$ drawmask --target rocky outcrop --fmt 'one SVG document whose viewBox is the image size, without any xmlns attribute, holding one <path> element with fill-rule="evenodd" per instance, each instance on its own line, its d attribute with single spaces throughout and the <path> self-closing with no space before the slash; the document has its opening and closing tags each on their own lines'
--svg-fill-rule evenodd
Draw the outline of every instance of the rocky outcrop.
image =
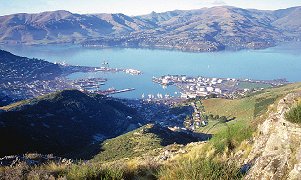
<svg viewBox="0 0 301 180">
<path fill-rule="evenodd" d="M 244 160 L 245 165 L 249 165 L 250 169 L 244 179 L 301 179 L 301 127 L 300 125 L 289 122 L 285 119 L 285 114 L 294 103 L 297 98 L 301 97 L 301 92 L 298 93 L 292 93 L 288 95 L 278 103 L 277 112 L 271 114 L 263 124 L 259 126 L 258 136 L 254 138 L 254 142 L 253 147 L 247 159 Z"/>
<path fill-rule="evenodd" d="M 70 159 L 63 158 L 54 156 L 51 154 L 46 155 L 36 154 L 26 154 L 22 155 L 18 155 L 6 156 L 2 158 L 0 158 L 0 167 L 3 166 L 9 166 L 11 167 L 21 163 L 24 163 L 29 166 L 34 166 L 41 165 L 45 163 L 54 162 L 61 164 L 63 164 L 70 165 L 73 161 Z"/>
</svg>

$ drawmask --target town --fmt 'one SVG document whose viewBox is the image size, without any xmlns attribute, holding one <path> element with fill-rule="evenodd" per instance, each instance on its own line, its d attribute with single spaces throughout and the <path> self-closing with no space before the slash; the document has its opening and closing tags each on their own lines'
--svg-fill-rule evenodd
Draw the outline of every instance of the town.
<svg viewBox="0 0 301 180">
<path fill-rule="evenodd" d="M 191 98 L 202 97 L 207 97 L 209 96 L 225 98 L 236 98 L 244 96 L 249 93 L 261 90 L 265 88 L 272 87 L 281 86 L 288 83 L 285 79 L 271 80 L 266 81 L 262 80 L 241 79 L 227 78 L 212 78 L 199 76 L 197 77 L 191 77 L 184 75 L 167 75 L 159 77 L 153 77 L 152 81 L 160 84 L 163 86 L 168 86 L 172 85 L 177 86 L 180 90 L 181 94 L 181 98 L 187 99 Z"/>
<path fill-rule="evenodd" d="M 80 72 L 86 73 L 97 72 L 102 72 L 115 73 L 120 72 L 132 75 L 142 75 L 141 71 L 134 69 L 110 68 L 108 62 L 103 62 L 101 67 L 75 66 L 64 63 L 52 63 L 45 61 L 36 59 L 32 59 L 20 57 L 1 51 L 3 60 L 0 64 L 0 99 L 1 97 L 0 106 L 6 105 L 14 102 L 47 94 L 53 92 L 66 89 L 76 89 L 85 92 L 102 94 L 103 95 L 107 95 L 135 90 L 134 88 L 128 88 L 119 90 L 113 88 L 103 89 L 99 88 L 108 80 L 104 78 L 67 79 L 67 76 L 73 73 Z M 11 61 L 11 58 L 15 58 L 15 61 Z"/>
</svg>

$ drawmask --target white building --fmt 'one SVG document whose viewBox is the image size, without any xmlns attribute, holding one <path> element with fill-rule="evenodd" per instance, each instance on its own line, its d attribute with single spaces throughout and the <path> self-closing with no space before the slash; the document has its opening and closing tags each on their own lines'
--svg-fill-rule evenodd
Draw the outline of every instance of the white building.
<svg viewBox="0 0 301 180">
<path fill-rule="evenodd" d="M 219 88 L 215 88 L 215 92 L 216 92 L 220 94 L 222 93 L 222 90 Z"/>
<path fill-rule="evenodd" d="M 199 89 L 197 90 L 205 92 L 206 90 L 206 88 L 204 87 L 199 87 Z"/>
<path fill-rule="evenodd" d="M 171 82 L 167 79 L 166 78 L 162 79 L 162 84 L 169 84 Z"/>
<path fill-rule="evenodd" d="M 197 91 L 196 94 L 197 92 L 198 96 L 207 96 L 209 93 L 205 91 Z"/>
<path fill-rule="evenodd" d="M 224 81 L 222 79 L 218 79 L 217 82 L 218 83 L 220 84 Z"/>
<path fill-rule="evenodd" d="M 213 92 L 214 90 L 214 88 L 210 86 L 206 87 L 206 88 L 208 92 Z"/>
</svg>

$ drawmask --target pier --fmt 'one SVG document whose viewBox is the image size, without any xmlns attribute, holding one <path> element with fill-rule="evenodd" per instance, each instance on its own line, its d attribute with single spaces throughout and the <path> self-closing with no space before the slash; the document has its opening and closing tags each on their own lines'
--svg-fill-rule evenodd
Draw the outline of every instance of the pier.
<svg viewBox="0 0 301 180">
<path fill-rule="evenodd" d="M 127 92 L 135 90 L 135 88 L 129 88 L 118 90 L 114 88 L 109 88 L 111 89 L 100 91 L 101 90 L 95 91 L 93 92 L 95 93 L 103 95 L 107 95 L 116 94 L 120 93 Z"/>
</svg>

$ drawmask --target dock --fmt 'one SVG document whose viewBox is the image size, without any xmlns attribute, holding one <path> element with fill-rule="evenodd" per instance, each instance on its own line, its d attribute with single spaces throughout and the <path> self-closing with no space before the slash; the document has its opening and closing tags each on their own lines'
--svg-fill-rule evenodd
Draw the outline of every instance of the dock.
<svg viewBox="0 0 301 180">
<path fill-rule="evenodd" d="M 102 91 L 95 91 L 95 93 L 104 95 L 108 95 L 121 93 L 135 90 L 135 88 L 130 88 L 118 90 L 113 88 L 114 89 L 110 89 Z"/>
</svg>

